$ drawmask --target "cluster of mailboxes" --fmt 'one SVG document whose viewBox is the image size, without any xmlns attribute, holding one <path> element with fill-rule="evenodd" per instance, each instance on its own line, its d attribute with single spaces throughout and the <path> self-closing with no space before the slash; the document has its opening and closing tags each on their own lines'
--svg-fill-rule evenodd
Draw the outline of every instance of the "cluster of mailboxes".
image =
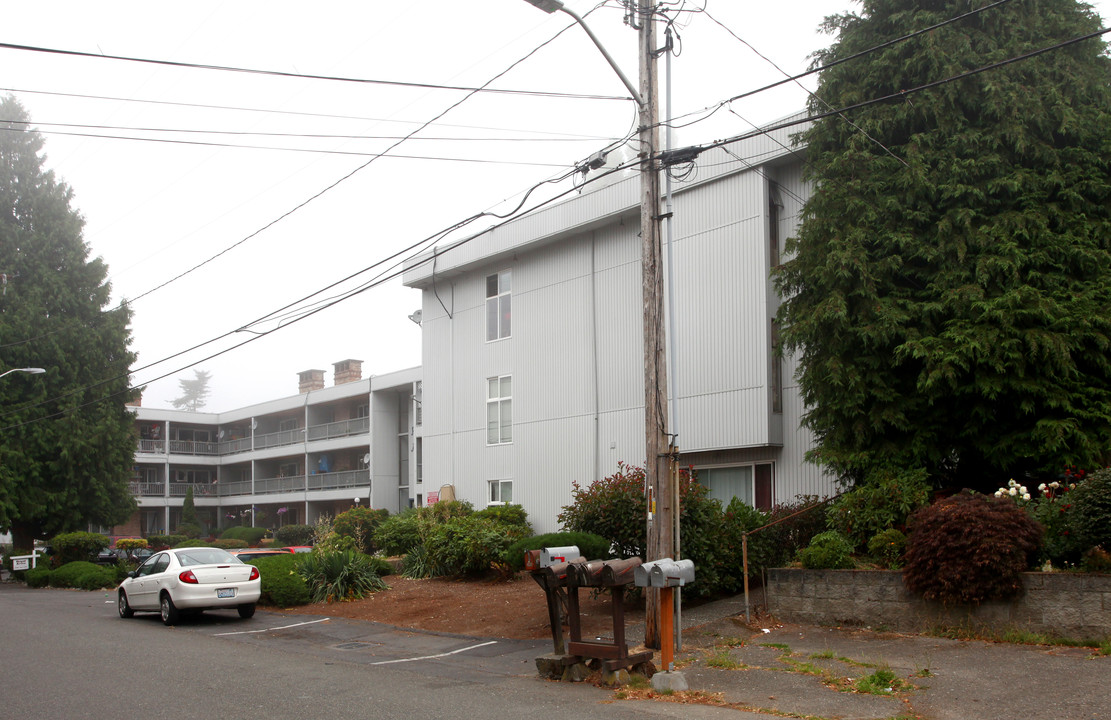
<svg viewBox="0 0 1111 720">
<path fill-rule="evenodd" d="M 688 559 L 674 560 L 670 558 L 665 558 L 641 564 L 634 572 L 634 584 L 639 587 L 663 588 L 668 587 L 681 587 L 695 581 L 695 567 L 693 561 Z"/>
<path fill-rule="evenodd" d="M 526 552 L 525 561 L 526 569 L 532 571 L 555 570 L 566 583 L 583 586 L 610 586 L 627 583 L 630 570 L 633 583 L 639 587 L 663 588 L 685 586 L 695 580 L 695 567 L 693 561 L 687 559 L 675 560 L 668 558 L 643 563 L 637 558 L 626 560 L 598 560 L 587 562 L 581 555 L 577 546 L 546 547 L 538 551 Z"/>
</svg>

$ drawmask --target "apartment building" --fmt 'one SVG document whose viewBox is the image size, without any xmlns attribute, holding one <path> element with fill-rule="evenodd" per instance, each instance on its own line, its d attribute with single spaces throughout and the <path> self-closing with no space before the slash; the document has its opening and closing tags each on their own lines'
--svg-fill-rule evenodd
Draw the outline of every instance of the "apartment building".
<svg viewBox="0 0 1111 720">
<path fill-rule="evenodd" d="M 645 463 L 641 253 L 639 233 L 639 176 L 635 171 L 583 186 L 576 196 L 468 238 L 432 250 L 408 263 L 402 282 L 422 291 L 423 457 L 427 485 L 454 485 L 456 497 L 476 503 L 511 502 L 524 506 L 537 532 L 557 530 L 559 509 L 571 502 L 574 482 L 584 486 L 617 470 L 619 463 Z M 783 241 L 793 233 L 810 188 L 802 176 L 802 149 L 793 146 L 787 129 L 700 154 L 691 164 L 674 167 L 672 228 L 664 234 L 664 254 L 671 278 L 668 359 L 670 431 L 677 435 L 683 464 L 694 467 L 712 495 L 727 503 L 735 496 L 761 509 L 802 496 L 833 493 L 833 480 L 803 458 L 813 439 L 801 425 L 804 408 L 794 380 L 795 359 L 777 357 L 775 315 L 780 301 L 769 274 L 780 263 Z"/>
<path fill-rule="evenodd" d="M 111 534 L 144 536 L 175 531 L 187 493 L 192 490 L 199 521 L 208 532 L 242 524 L 275 528 L 288 524 L 313 524 L 322 514 L 334 515 L 356 505 L 387 509 L 392 513 L 423 502 L 421 455 L 421 372 L 419 367 L 363 379 L 361 361 L 350 359 L 334 363 L 334 385 L 325 388 L 325 371 L 313 369 L 298 374 L 298 394 L 223 413 L 205 413 L 135 407 L 138 443 L 131 487 L 140 509 L 126 526 L 116 526 Z"/>
</svg>

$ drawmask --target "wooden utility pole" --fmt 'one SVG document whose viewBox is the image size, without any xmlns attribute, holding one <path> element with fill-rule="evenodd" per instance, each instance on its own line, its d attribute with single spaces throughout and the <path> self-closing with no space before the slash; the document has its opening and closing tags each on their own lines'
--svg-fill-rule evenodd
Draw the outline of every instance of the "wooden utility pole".
<svg viewBox="0 0 1111 720">
<path fill-rule="evenodd" d="M 668 406 L 663 294 L 662 252 L 660 228 L 660 182 L 656 162 L 658 150 L 658 81 L 656 69 L 656 37 L 652 0 L 637 0 L 636 20 L 639 28 L 639 65 L 640 83 L 639 132 L 641 167 L 641 218 L 645 403 L 646 483 L 650 493 L 647 557 L 649 561 L 672 556 L 675 509 L 668 462 Z M 645 643 L 648 648 L 660 649 L 660 602 L 658 589 L 647 589 Z"/>
</svg>

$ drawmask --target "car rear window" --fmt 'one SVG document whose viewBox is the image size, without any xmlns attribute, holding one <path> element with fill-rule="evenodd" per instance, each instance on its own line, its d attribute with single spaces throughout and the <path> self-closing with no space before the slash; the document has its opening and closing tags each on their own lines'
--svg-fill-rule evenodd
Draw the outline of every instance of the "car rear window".
<svg viewBox="0 0 1111 720">
<path fill-rule="evenodd" d="M 241 561 L 220 548 L 191 548 L 187 550 L 181 550 L 177 554 L 180 564 L 185 567 L 208 564 L 222 564 L 239 563 Z"/>
</svg>

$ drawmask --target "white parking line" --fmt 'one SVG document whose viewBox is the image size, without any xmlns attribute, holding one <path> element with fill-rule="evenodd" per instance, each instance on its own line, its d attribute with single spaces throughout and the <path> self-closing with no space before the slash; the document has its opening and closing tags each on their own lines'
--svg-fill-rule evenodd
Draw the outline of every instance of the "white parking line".
<svg viewBox="0 0 1111 720">
<path fill-rule="evenodd" d="M 490 641 L 440 654 L 419 657 L 396 659 L 394 660 L 380 661 L 369 664 L 373 665 L 382 665 L 434 659 L 445 657 L 490 645 L 496 644 L 498 641 Z"/>
<path fill-rule="evenodd" d="M 303 622 L 285 626 L 255 630 L 233 632 L 219 633 L 212 635 L 215 636 L 225 636 L 247 634 L 255 634 L 298 627 L 327 621 L 331 618 L 324 618 L 319 620 Z"/>
</svg>

